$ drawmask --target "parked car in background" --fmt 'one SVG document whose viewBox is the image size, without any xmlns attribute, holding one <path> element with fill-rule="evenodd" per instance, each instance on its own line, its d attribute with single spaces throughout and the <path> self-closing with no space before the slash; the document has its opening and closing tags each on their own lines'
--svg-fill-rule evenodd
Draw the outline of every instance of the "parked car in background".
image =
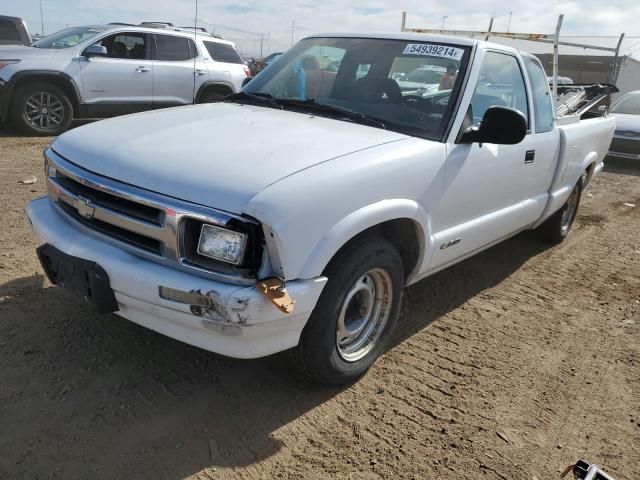
<svg viewBox="0 0 640 480">
<path fill-rule="evenodd" d="M 400 88 L 403 92 L 428 93 L 438 91 L 439 84 L 446 71 L 445 67 L 434 65 L 426 65 L 418 68 L 407 74 L 403 75 L 396 79 L 397 82 Z"/>
<path fill-rule="evenodd" d="M 562 76 L 558 76 L 557 79 L 557 84 L 560 85 L 573 85 L 574 81 L 569 77 Z M 547 76 L 548 81 L 551 86 L 553 82 L 553 76 Z"/>
<path fill-rule="evenodd" d="M 9 121 L 10 125 L 22 132 L 33 135 L 56 135 L 66 130 L 74 118 L 100 118 L 172 106 L 219 101 L 227 95 L 238 91 L 249 72 L 233 43 L 202 32 L 159 24 L 133 25 L 111 24 L 68 28 L 26 46 L 0 50 L 0 117 Z"/>
<path fill-rule="evenodd" d="M 627 93 L 617 100 L 611 107 L 611 114 L 616 120 L 616 128 L 608 154 L 613 157 L 636 160 L 640 160 L 640 90 Z"/>
<path fill-rule="evenodd" d="M 616 123 L 604 110 L 599 117 L 584 119 L 573 111 L 557 120 L 548 84 L 540 60 L 516 49 L 473 39 L 420 34 L 396 33 L 383 35 L 344 34 L 313 36 L 301 41 L 225 102 L 135 115 L 82 126 L 57 138 L 45 152 L 45 170 L 49 196 L 32 201 L 26 211 L 39 241 L 38 255 L 51 283 L 68 286 L 103 313 L 115 313 L 154 330 L 193 345 L 232 357 L 255 358 L 290 349 L 300 369 L 321 383 L 342 384 L 354 381 L 386 350 L 398 321 L 404 287 L 469 257 L 524 230 L 533 229 L 548 242 L 561 242 L 568 234 L 575 219 L 582 191 L 600 171 Z M 395 64 L 410 72 L 422 65 L 439 65 L 444 60 L 459 72 L 451 89 L 438 92 L 439 102 L 403 92 L 391 75 Z M 340 62 L 336 73 L 322 68 L 327 57 Z M 603 99 L 595 85 L 595 103 Z"/>
<path fill-rule="evenodd" d="M 274 52 L 269 55 L 262 60 L 266 65 L 269 65 L 283 54 L 283 52 Z"/>
<path fill-rule="evenodd" d="M 26 45 L 31 44 L 32 40 L 25 22 L 22 18 L 0 15 L 0 45 Z"/>
</svg>

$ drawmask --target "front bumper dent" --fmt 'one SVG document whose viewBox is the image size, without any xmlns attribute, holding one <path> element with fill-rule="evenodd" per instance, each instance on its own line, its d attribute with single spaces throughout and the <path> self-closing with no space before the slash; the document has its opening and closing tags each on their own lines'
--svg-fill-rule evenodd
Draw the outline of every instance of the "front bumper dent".
<svg viewBox="0 0 640 480">
<path fill-rule="evenodd" d="M 116 314 L 148 328 L 178 340 L 210 351 L 236 358 L 256 358 L 272 354 L 295 346 L 327 280 L 325 277 L 287 282 L 287 290 L 295 302 L 295 310 L 290 314 L 283 313 L 253 286 L 239 286 L 202 278 L 138 257 L 77 229 L 54 208 L 47 197 L 32 201 L 27 208 L 27 214 L 40 245 L 48 243 L 67 254 L 97 263 L 107 272 L 120 310 Z M 209 308 L 194 308 L 186 303 L 161 297 L 160 289 L 192 293 L 210 298 Z"/>
</svg>

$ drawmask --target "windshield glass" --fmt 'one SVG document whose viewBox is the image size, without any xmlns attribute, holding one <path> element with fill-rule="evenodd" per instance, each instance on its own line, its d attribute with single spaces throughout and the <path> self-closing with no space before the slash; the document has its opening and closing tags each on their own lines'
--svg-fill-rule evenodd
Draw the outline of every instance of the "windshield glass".
<svg viewBox="0 0 640 480">
<path fill-rule="evenodd" d="M 618 103 L 616 103 L 612 109 L 612 113 L 616 113 L 629 114 L 640 115 L 640 94 L 633 94 L 622 98 Z"/>
<path fill-rule="evenodd" d="M 430 139 L 441 140 L 452 113 L 469 57 L 469 48 L 457 45 L 428 42 L 358 38 L 310 38 L 300 42 L 262 72 L 242 89 L 245 93 L 270 95 L 285 108 L 295 102 L 296 108 L 303 108 L 300 102 L 305 100 L 354 112 L 378 121 L 382 128 Z M 355 117 L 347 119 L 353 122 Z"/>
<path fill-rule="evenodd" d="M 65 29 L 44 38 L 31 44 L 32 47 L 47 49 L 61 49 L 73 47 L 86 40 L 91 38 L 104 31 L 104 29 L 83 27 L 75 27 Z"/>
</svg>

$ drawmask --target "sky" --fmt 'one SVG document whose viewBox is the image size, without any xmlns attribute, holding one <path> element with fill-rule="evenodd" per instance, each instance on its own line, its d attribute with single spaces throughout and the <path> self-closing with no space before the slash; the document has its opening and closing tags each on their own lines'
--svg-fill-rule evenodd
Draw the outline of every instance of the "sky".
<svg viewBox="0 0 640 480">
<path fill-rule="evenodd" d="M 474 0 L 439 2 L 415 0 L 376 0 L 362 1 L 348 0 L 298 1 L 276 0 L 239 0 L 235 2 L 220 0 L 198 0 L 198 24 L 235 42 L 245 57 L 260 55 L 261 45 L 263 54 L 284 50 L 291 45 L 292 33 L 294 42 L 312 33 L 329 32 L 399 32 L 402 11 L 407 11 L 407 26 L 417 28 L 440 28 L 444 22 L 446 28 L 457 29 L 484 30 L 489 26 L 490 17 L 495 17 L 493 31 L 507 31 L 511 11 L 510 32 L 553 33 L 559 13 L 565 14 L 562 35 L 619 35 L 623 32 L 631 36 L 640 36 L 640 0 L 614 0 L 607 2 L 600 0 Z M 41 0 L 45 33 L 49 34 L 68 26 L 114 22 L 167 21 L 177 26 L 193 25 L 196 17 L 196 0 Z M 0 13 L 25 18 L 32 33 L 41 33 L 40 0 L 2 0 Z"/>
</svg>

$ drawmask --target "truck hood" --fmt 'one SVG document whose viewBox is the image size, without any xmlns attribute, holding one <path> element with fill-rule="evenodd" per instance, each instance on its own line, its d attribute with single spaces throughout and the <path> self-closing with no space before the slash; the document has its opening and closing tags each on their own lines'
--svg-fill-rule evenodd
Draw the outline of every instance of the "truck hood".
<svg viewBox="0 0 640 480">
<path fill-rule="evenodd" d="M 339 120 L 257 106 L 219 103 L 175 108 L 126 116 L 93 123 L 70 131 L 60 137 L 51 145 L 54 151 L 71 162 L 95 173 L 165 195 L 234 213 L 240 213 L 251 198 L 268 186 L 290 175 L 323 162 L 371 147 L 407 138 L 402 134 Z"/>
</svg>

